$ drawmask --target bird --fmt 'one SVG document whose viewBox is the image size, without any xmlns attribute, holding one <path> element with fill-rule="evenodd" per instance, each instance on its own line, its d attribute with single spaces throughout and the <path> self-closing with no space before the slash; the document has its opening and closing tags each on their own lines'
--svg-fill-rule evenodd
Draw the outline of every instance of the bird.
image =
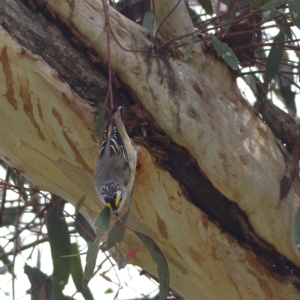
<svg viewBox="0 0 300 300">
<path fill-rule="evenodd" d="M 117 217 L 119 218 L 120 210 L 128 197 L 132 197 L 133 188 L 135 179 L 137 161 L 139 156 L 140 148 L 133 146 L 126 131 L 123 120 L 123 109 L 121 105 L 112 116 L 110 122 L 108 122 L 105 128 L 96 161 L 94 172 L 94 178 L 97 195 L 103 203 L 110 208 Z"/>
</svg>

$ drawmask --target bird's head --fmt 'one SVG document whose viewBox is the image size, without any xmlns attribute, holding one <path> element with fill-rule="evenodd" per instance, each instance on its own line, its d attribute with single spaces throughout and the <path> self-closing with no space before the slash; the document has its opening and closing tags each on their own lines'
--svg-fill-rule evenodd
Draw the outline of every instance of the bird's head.
<svg viewBox="0 0 300 300">
<path fill-rule="evenodd" d="M 124 193 L 122 188 L 119 183 L 118 183 L 114 181 L 108 181 L 102 186 L 101 193 L 102 198 L 106 205 L 107 206 L 112 209 L 112 210 L 116 216 L 119 216 L 119 208 L 121 203 L 123 199 L 123 195 Z"/>
</svg>

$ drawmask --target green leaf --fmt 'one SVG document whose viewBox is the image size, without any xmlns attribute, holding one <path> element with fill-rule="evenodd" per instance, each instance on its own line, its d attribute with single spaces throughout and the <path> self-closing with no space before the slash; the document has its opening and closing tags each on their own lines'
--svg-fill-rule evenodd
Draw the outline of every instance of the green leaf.
<svg viewBox="0 0 300 300">
<path fill-rule="evenodd" d="M 75 213 L 79 212 L 80 209 L 84 202 L 86 198 L 86 195 L 83 195 L 78 201 L 75 206 Z"/>
<path fill-rule="evenodd" d="M 142 25 L 144 27 L 150 31 L 152 31 L 152 30 L 153 14 L 149 11 L 147 11 L 144 15 Z"/>
<path fill-rule="evenodd" d="M 83 288 L 86 289 L 88 283 L 91 278 L 92 278 L 98 253 L 98 248 L 100 241 L 100 239 L 109 226 L 110 218 L 110 209 L 106 206 L 101 212 L 96 219 L 95 223 L 96 231 L 97 236 L 94 242 L 89 243 L 88 248 L 86 259 L 87 261 L 82 281 Z"/>
<path fill-rule="evenodd" d="M 147 11 L 144 15 L 143 22 L 142 26 L 146 28 L 150 31 L 153 31 L 153 15 L 151 11 Z M 155 17 L 156 28 L 158 28 L 159 24 L 159 23 Z"/>
<path fill-rule="evenodd" d="M 198 0 L 198 3 L 201 5 L 208 15 L 212 15 L 213 13 L 212 5 L 211 4 L 211 0 Z"/>
<path fill-rule="evenodd" d="M 79 255 L 75 256 L 72 256 L 71 261 L 71 275 L 77 291 L 81 293 L 85 300 L 93 300 L 94 298 L 89 288 L 87 288 L 84 292 L 82 285 L 83 270 L 82 267 L 80 257 Z M 73 243 L 71 244 L 72 254 L 74 255 L 79 254 L 77 243 Z"/>
<path fill-rule="evenodd" d="M 125 235 L 127 219 L 128 219 L 129 211 L 128 209 L 127 211 L 121 218 L 122 222 L 119 220 L 116 221 L 114 225 L 110 231 L 106 242 L 102 248 L 103 253 L 104 252 L 108 250 L 116 244 L 116 242 L 121 242 L 123 239 Z"/>
<path fill-rule="evenodd" d="M 238 61 L 236 56 L 232 49 L 226 44 L 221 42 L 212 34 L 210 34 L 211 40 L 212 38 L 212 43 L 214 47 L 217 52 L 223 59 L 233 70 L 237 70 L 238 68 Z"/>
<path fill-rule="evenodd" d="M 99 113 L 96 123 L 94 135 L 97 136 L 102 127 L 103 127 L 105 119 L 106 103 L 106 99 Z"/>
<path fill-rule="evenodd" d="M 2 275 L 6 273 L 7 273 L 8 269 L 8 267 L 6 266 L 1 266 L 0 269 L 0 275 Z"/>
<path fill-rule="evenodd" d="M 160 289 L 159 293 L 159 297 L 161 300 L 167 298 L 169 290 L 170 276 L 167 262 L 162 252 L 158 246 L 151 238 L 144 234 L 136 231 L 134 231 L 134 232 L 137 236 L 143 243 L 144 244 L 151 255 L 153 260 L 157 265 L 158 266 L 159 282 L 160 284 L 159 289 Z"/>
<path fill-rule="evenodd" d="M 66 201 L 55 195 L 53 195 L 52 200 L 55 202 L 52 206 L 48 212 L 47 217 L 47 227 L 50 246 L 53 264 L 53 273 L 52 278 L 54 297 L 56 299 L 62 299 L 64 296 L 62 292 L 65 286 L 68 282 L 71 270 L 71 259 L 67 258 L 60 258 L 60 256 L 69 255 L 71 254 L 70 234 L 69 235 L 68 226 L 62 210 Z"/>
<path fill-rule="evenodd" d="M 109 294 L 115 292 L 110 288 L 109 288 L 103 293 L 105 294 Z"/>
<path fill-rule="evenodd" d="M 291 17 L 295 26 L 297 26 L 300 30 L 300 4 L 299 0 L 295 0 L 289 3 L 289 9 Z"/>
<path fill-rule="evenodd" d="M 297 253 L 300 254 L 300 206 L 299 206 L 295 215 L 293 227 L 294 243 Z"/>
<path fill-rule="evenodd" d="M 197 39 L 198 34 L 194 34 L 190 39 L 187 47 L 184 54 L 184 60 L 186 61 L 188 58 L 192 50 Z"/>
<path fill-rule="evenodd" d="M 117 253 L 116 259 L 115 259 L 119 269 L 120 270 L 126 267 L 127 263 L 126 255 L 123 252 L 119 251 Z"/>
<path fill-rule="evenodd" d="M 284 43 L 277 45 L 273 45 L 269 53 L 266 63 L 266 67 L 264 79 L 265 85 L 268 85 L 275 76 L 277 74 L 284 50 Z M 281 29 L 276 37 L 275 36 L 273 43 L 282 42 L 286 39 L 285 38 L 284 28 L 281 28 Z"/>
<path fill-rule="evenodd" d="M 27 276 L 30 282 L 31 286 L 30 290 L 31 292 L 31 299 L 34 300 L 45 299 L 49 300 L 53 300 L 54 298 L 52 288 L 51 278 L 49 278 L 46 274 L 42 273 L 39 269 L 30 267 L 29 265 L 25 264 L 24 268 L 24 272 Z"/>
<path fill-rule="evenodd" d="M 271 1 L 272 0 L 253 0 L 250 5 L 250 7 L 253 8 L 251 9 L 256 8 L 260 6 L 263 6 Z"/>
<path fill-rule="evenodd" d="M 149 31 L 153 31 L 153 16 L 152 12 L 148 11 L 144 14 L 142 26 L 149 30 Z M 159 23 L 156 18 L 155 20 L 156 22 L 156 28 L 158 28 L 159 24 Z"/>
<path fill-rule="evenodd" d="M 295 1 L 293 0 L 274 0 L 266 4 L 262 7 L 262 10 L 267 11 L 265 10 L 270 10 L 278 6 L 280 6 L 288 3 L 292 1 Z"/>
<path fill-rule="evenodd" d="M 78 232 L 83 239 L 87 242 L 92 242 L 95 240 L 96 236 L 96 234 L 94 230 L 84 217 L 79 211 L 76 215 L 76 220 L 75 227 Z"/>
<path fill-rule="evenodd" d="M 290 66 L 289 66 L 285 64 L 280 64 L 279 69 L 279 71 L 284 72 L 282 73 L 286 72 L 284 77 L 279 75 L 279 74 L 275 76 L 275 81 L 279 88 L 278 90 L 275 90 L 275 94 L 279 96 L 277 97 L 283 98 L 289 113 L 294 116 L 296 116 L 297 112 L 295 101 L 296 91 L 295 93 L 292 89 L 292 83 L 295 79 L 294 80 L 294 76 L 295 75 L 287 73 L 290 71 Z M 285 51 L 282 58 L 288 60 L 289 60 L 289 56 L 287 52 Z"/>
</svg>

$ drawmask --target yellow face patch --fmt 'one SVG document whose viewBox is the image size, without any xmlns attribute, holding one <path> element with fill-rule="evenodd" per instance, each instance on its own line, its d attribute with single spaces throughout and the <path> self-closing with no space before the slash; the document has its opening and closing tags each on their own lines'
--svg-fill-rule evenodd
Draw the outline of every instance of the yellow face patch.
<svg viewBox="0 0 300 300">
<path fill-rule="evenodd" d="M 120 197 L 116 196 L 115 201 L 115 207 L 118 208 L 119 207 Z"/>
<path fill-rule="evenodd" d="M 112 207 L 110 203 L 106 203 L 106 206 L 110 208 L 111 210 Z"/>
</svg>

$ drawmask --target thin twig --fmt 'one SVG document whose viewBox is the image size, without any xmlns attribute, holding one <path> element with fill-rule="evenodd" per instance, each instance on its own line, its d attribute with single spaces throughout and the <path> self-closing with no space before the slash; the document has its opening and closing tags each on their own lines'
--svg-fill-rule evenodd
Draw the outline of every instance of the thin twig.
<svg viewBox="0 0 300 300">
<path fill-rule="evenodd" d="M 167 15 L 162 21 L 157 29 L 155 36 L 155 40 L 156 40 L 158 33 L 160 29 L 164 23 L 175 10 L 179 4 L 180 4 L 181 0 L 179 0 L 172 10 L 171 10 Z"/>
<path fill-rule="evenodd" d="M 299 90 L 300 88 L 300 86 L 286 76 L 280 71 L 278 71 L 278 74 L 283 77 L 292 84 L 294 84 Z"/>
<path fill-rule="evenodd" d="M 1 206 L 0 211 L 0 228 L 2 225 L 2 217 L 4 212 L 6 199 L 6 193 L 7 189 L 5 188 L 3 191 Z M 9 180 L 11 170 L 9 166 L 7 166 L 6 176 L 5 178 L 5 182 L 8 182 Z"/>
<path fill-rule="evenodd" d="M 18 250 L 18 240 L 17 237 L 14 241 L 14 247 L 13 252 L 14 252 L 13 256 L 12 267 L 12 292 L 13 300 L 15 300 L 15 277 L 16 279 L 15 272 L 15 263 L 16 257 Z M 19 200 L 16 212 L 16 221 L 15 226 L 17 232 L 19 225 L 19 214 L 20 202 Z"/>
<path fill-rule="evenodd" d="M 110 106 L 112 113 L 114 109 L 113 97 L 112 86 L 111 61 L 111 57 L 110 42 L 110 35 L 109 16 L 109 6 L 107 2 L 107 0 L 102 0 L 104 10 L 105 14 L 105 26 L 107 37 L 107 53 L 108 71 L 109 90 L 110 102 Z"/>
<path fill-rule="evenodd" d="M 267 46 L 271 46 L 285 44 L 286 47 L 290 47 L 292 46 L 287 44 L 295 42 L 300 41 L 299 39 L 296 40 L 292 40 L 282 41 L 267 43 L 259 43 L 247 45 L 238 46 L 234 47 L 231 48 L 234 49 L 238 49 L 255 48 Z M 294 47 L 296 47 L 295 45 Z M 297 48 L 298 50 L 298 47 Z"/>
</svg>

